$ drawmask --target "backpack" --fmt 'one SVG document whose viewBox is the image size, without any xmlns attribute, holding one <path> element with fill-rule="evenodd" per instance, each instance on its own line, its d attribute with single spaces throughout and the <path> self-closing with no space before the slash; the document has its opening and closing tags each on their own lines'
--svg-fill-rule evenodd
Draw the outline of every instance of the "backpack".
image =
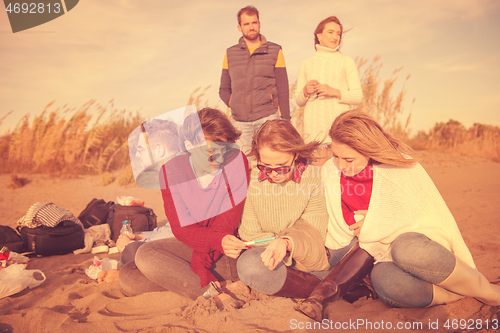
<svg viewBox="0 0 500 333">
<path fill-rule="evenodd" d="M 23 227 L 20 229 L 21 237 L 24 243 L 25 250 L 29 252 L 34 252 L 39 255 L 46 256 L 71 253 L 71 252 L 84 246 L 84 231 L 81 226 L 70 220 L 65 220 L 52 227 L 42 225 L 35 228 Z"/>
<path fill-rule="evenodd" d="M 114 204 L 113 200 L 106 203 L 104 200 L 94 198 L 89 202 L 84 210 L 79 214 L 78 218 L 83 224 L 84 228 L 88 228 L 92 226 L 107 223 L 107 219 L 109 214 L 110 207 Z"/>
<path fill-rule="evenodd" d="M 119 236 L 123 221 L 127 219 L 134 233 L 138 233 L 142 231 L 150 231 L 157 227 L 157 217 L 151 208 L 136 206 L 124 206 L 117 204 L 113 204 L 110 209 L 107 222 L 109 224 L 111 231 L 111 239 L 116 242 Z"/>
<path fill-rule="evenodd" d="M 23 242 L 20 236 L 16 230 L 8 226 L 0 226 L 0 250 L 5 246 L 11 251 L 19 253 L 23 253 Z"/>
</svg>

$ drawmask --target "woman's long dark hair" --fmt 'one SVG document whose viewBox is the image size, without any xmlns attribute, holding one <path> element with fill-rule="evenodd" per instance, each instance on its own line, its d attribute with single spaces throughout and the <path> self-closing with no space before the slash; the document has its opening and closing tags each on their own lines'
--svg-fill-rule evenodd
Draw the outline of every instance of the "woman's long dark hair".
<svg viewBox="0 0 500 333">
<path fill-rule="evenodd" d="M 203 142 L 203 136 L 208 140 L 216 142 L 226 142 L 235 143 L 237 139 L 241 136 L 241 132 L 234 127 L 228 117 L 219 110 L 210 108 L 203 108 L 195 113 L 188 115 L 185 119 L 179 131 L 180 145 L 183 151 L 187 151 L 184 144 L 186 140 L 193 144 L 197 144 Z"/>
</svg>

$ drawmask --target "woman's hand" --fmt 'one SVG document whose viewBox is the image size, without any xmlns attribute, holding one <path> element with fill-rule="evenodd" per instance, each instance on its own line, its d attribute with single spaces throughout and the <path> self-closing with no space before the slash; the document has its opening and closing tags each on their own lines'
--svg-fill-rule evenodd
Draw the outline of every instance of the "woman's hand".
<svg viewBox="0 0 500 333">
<path fill-rule="evenodd" d="M 340 90 L 337 89 L 329 86 L 330 85 L 324 84 L 318 84 L 317 87 L 317 92 L 319 97 L 325 96 L 330 97 L 341 98 L 341 94 Z"/>
<path fill-rule="evenodd" d="M 367 213 L 367 210 L 357 210 L 359 211 L 355 211 L 354 214 L 356 216 L 362 216 L 362 218 L 357 220 L 358 221 L 354 224 L 349 226 L 349 230 L 352 230 L 354 235 L 354 236 L 358 236 L 364 223 L 364 220 Z"/>
<path fill-rule="evenodd" d="M 119 252 L 122 252 L 123 250 L 130 242 L 134 241 L 138 241 L 144 239 L 144 238 L 143 234 L 120 234 L 120 235 L 117 240 L 116 245 Z"/>
<path fill-rule="evenodd" d="M 286 254 L 287 250 L 287 246 L 288 242 L 283 238 L 277 238 L 270 243 L 265 250 L 261 255 L 262 260 L 265 266 L 272 270 L 282 261 Z"/>
<path fill-rule="evenodd" d="M 243 241 L 232 235 L 227 235 L 223 237 L 221 244 L 222 247 L 225 255 L 235 259 L 239 256 L 241 252 L 244 248 L 248 248 Z"/>
<path fill-rule="evenodd" d="M 303 91 L 304 97 L 308 98 L 307 97 L 312 94 L 316 94 L 317 92 L 318 81 L 316 80 L 311 80 L 304 86 Z"/>
</svg>

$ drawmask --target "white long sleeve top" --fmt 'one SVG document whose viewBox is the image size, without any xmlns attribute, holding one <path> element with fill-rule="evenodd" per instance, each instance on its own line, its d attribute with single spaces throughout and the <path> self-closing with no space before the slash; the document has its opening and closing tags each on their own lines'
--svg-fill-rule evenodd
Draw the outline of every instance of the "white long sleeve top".
<svg viewBox="0 0 500 333">
<path fill-rule="evenodd" d="M 325 142 L 332 142 L 328 136 L 328 132 L 333 122 L 338 115 L 343 112 L 352 109 L 357 105 L 361 103 L 363 96 L 356 64 L 352 58 L 343 54 L 336 50 L 321 46 L 322 45 L 315 45 L 317 50 L 313 57 L 306 59 L 301 63 L 297 83 L 297 89 L 295 95 L 295 100 L 300 107 L 305 106 L 304 113 L 304 137 L 307 142 L 317 138 L 321 140 L 326 138 Z M 303 87 L 311 80 L 316 80 L 321 84 L 326 84 L 341 91 L 341 98 L 328 97 L 304 96 Z"/>
</svg>

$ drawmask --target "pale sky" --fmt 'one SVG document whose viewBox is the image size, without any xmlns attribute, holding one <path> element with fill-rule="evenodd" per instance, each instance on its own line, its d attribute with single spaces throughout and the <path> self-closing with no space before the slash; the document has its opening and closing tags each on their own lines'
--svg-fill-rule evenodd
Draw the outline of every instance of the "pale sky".
<svg viewBox="0 0 500 333">
<path fill-rule="evenodd" d="M 206 95 L 211 106 L 225 107 L 218 95 L 222 61 L 226 49 L 237 42 L 241 34 L 237 29 L 236 12 L 250 3 L 260 10 L 261 32 L 267 39 L 282 45 L 290 83 L 296 80 L 301 60 L 314 55 L 313 32 L 320 20 L 335 14 L 349 32 L 344 35 L 341 52 L 354 58 L 362 57 L 370 60 L 379 54 L 383 63 L 382 77 L 388 79 L 394 69 L 403 66 L 398 82 L 402 84 L 406 76 L 412 74 L 406 85 L 406 112 L 412 111 L 411 130 L 429 130 L 436 123 L 455 119 L 468 127 L 476 122 L 500 126 L 500 0 L 422 0 L 418 1 L 382 0 L 297 1 L 293 0 L 242 1 L 98 0 L 81 0 L 74 9 L 57 19 L 26 31 L 13 34 L 2 2 L 0 10 L 0 119 L 13 109 L 0 127 L 0 135 L 12 128 L 28 112 L 33 119 L 52 100 L 56 101 L 49 110 L 66 105 L 78 108 L 92 98 L 105 105 L 112 98 L 116 108 L 140 113 L 148 119 L 186 105 L 189 95 L 198 87 L 210 87 Z"/>
</svg>

